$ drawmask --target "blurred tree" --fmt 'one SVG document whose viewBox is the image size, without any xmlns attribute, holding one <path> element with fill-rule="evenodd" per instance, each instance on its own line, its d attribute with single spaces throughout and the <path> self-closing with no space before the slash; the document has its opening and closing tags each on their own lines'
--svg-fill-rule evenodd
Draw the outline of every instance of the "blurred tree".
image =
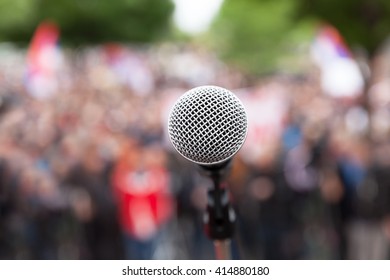
<svg viewBox="0 0 390 280">
<path fill-rule="evenodd" d="M 281 0 L 225 0 L 218 15 L 211 28 L 210 37 L 213 47 L 224 58 L 242 68 L 254 74 L 262 74 L 271 72 L 283 68 L 279 63 L 287 57 L 291 58 L 294 54 L 298 45 L 303 42 L 308 40 L 314 29 L 310 17 L 306 17 L 305 20 L 297 20 L 296 16 L 297 1 Z"/>
<path fill-rule="evenodd" d="M 298 17 L 314 16 L 331 24 L 339 30 L 350 46 L 358 46 L 363 48 L 372 56 L 378 48 L 388 36 L 390 32 L 390 1 L 386 0 L 347 0 L 343 1 L 335 0 L 298 0 L 298 6 L 297 13 Z"/>
<path fill-rule="evenodd" d="M 30 39 L 32 32 L 36 25 L 36 10 L 35 3 L 38 1 L 32 0 L 0 0 L 0 40 L 3 41 L 13 40 L 13 38 L 18 38 L 19 41 L 22 37 L 26 40 Z"/>
<path fill-rule="evenodd" d="M 151 41 L 165 35 L 169 29 L 171 16 L 174 7 L 171 0 L 117 0 L 107 1 L 85 0 L 0 0 L 0 39 L 13 41 L 26 42 L 30 39 L 33 32 L 39 23 L 45 20 L 50 20 L 56 23 L 60 28 L 62 41 L 72 43 L 96 43 L 108 41 L 143 42 Z"/>
<path fill-rule="evenodd" d="M 324 22 L 329 23 L 336 27 L 345 39 L 349 46 L 364 49 L 371 57 L 389 35 L 390 17 L 390 0 L 297 0 L 293 1 L 285 0 L 224 0 L 220 13 L 214 23 L 211 34 L 211 40 L 214 44 L 214 48 L 225 58 L 255 74 L 260 74 L 280 69 L 280 61 L 294 54 L 294 49 L 298 44 L 311 39 L 317 23 Z"/>
</svg>

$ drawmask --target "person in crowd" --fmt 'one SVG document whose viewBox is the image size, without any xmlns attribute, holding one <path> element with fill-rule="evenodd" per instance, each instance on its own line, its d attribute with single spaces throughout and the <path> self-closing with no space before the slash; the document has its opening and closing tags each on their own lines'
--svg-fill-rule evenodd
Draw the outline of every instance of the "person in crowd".
<svg viewBox="0 0 390 280">
<path fill-rule="evenodd" d="M 203 230 L 202 216 L 205 209 L 209 183 L 194 167 L 175 153 L 166 138 L 165 106 L 178 94 L 198 85 L 214 84 L 231 89 L 245 100 L 251 100 L 251 117 L 255 121 L 265 116 L 276 125 L 255 128 L 258 135 L 250 139 L 235 157 L 228 181 L 232 202 L 237 214 L 235 258 L 248 259 L 386 259 L 389 253 L 390 228 L 388 172 L 389 144 L 388 99 L 385 85 L 375 86 L 372 108 L 358 100 L 341 100 L 322 93 L 318 72 L 308 68 L 300 77 L 270 76 L 255 83 L 239 71 L 225 65 L 214 56 L 194 47 L 156 46 L 144 50 L 126 46 L 112 45 L 67 52 L 58 73 L 55 92 L 44 98 L 35 99 L 23 82 L 23 67 L 0 67 L 0 259 L 148 259 L 169 258 L 214 259 L 213 245 Z M 249 92 L 252 99 L 245 99 L 244 92 Z M 12 55 L 23 57 L 24 53 L 16 52 Z M 191 64 L 191 71 L 182 71 Z M 270 105 L 261 107 L 261 101 Z"/>
</svg>

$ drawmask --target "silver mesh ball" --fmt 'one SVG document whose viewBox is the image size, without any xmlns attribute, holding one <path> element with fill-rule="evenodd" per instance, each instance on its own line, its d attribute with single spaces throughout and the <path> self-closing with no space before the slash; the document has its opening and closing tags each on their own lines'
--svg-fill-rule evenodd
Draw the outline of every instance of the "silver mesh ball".
<svg viewBox="0 0 390 280">
<path fill-rule="evenodd" d="M 231 92 L 223 88 L 215 86 L 203 86 L 189 90 L 177 100 L 172 109 L 169 117 L 168 128 L 170 139 L 176 150 L 183 156 L 189 160 L 199 164 L 209 165 L 223 162 L 236 154 L 243 144 L 247 133 L 247 116 L 243 105 L 239 99 Z"/>
</svg>

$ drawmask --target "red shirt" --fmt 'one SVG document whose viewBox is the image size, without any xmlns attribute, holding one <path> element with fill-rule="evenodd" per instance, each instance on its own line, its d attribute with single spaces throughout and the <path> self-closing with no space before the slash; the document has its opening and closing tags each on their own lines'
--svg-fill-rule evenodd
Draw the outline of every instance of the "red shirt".
<svg viewBox="0 0 390 280">
<path fill-rule="evenodd" d="M 146 240 L 152 237 L 167 220 L 172 216 L 173 204 L 173 200 L 169 190 L 169 173 L 163 168 L 156 168 L 140 171 L 136 171 L 130 168 L 118 166 L 114 172 L 113 183 L 118 200 L 119 212 L 121 225 L 125 232 L 141 240 Z"/>
</svg>

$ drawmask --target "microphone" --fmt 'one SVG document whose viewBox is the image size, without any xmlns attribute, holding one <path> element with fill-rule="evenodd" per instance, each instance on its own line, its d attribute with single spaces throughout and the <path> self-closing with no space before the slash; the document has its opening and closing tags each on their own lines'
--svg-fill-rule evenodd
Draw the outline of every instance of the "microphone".
<svg viewBox="0 0 390 280">
<path fill-rule="evenodd" d="M 235 213 L 229 202 L 229 197 L 227 189 L 221 183 L 223 175 L 233 156 L 239 151 L 245 140 L 248 128 L 247 115 L 244 107 L 240 100 L 231 92 L 225 88 L 214 86 L 200 86 L 192 89 L 183 94 L 175 103 L 170 113 L 168 121 L 168 131 L 171 142 L 179 154 L 201 167 L 212 180 L 214 188 L 208 190 L 208 203 L 204 218 L 205 230 L 207 235 L 214 240 L 215 251 L 217 259 L 230 259 L 230 240 L 233 235 L 233 227 L 235 219 Z"/>
<path fill-rule="evenodd" d="M 175 103 L 170 113 L 168 123 L 168 129 L 170 140 L 177 152 L 185 158 L 207 169 L 215 170 L 226 166 L 230 159 L 239 151 L 245 140 L 248 128 L 247 115 L 244 107 L 240 100 L 231 92 L 224 88 L 216 86 L 200 86 L 192 89 L 183 94 Z"/>
</svg>

